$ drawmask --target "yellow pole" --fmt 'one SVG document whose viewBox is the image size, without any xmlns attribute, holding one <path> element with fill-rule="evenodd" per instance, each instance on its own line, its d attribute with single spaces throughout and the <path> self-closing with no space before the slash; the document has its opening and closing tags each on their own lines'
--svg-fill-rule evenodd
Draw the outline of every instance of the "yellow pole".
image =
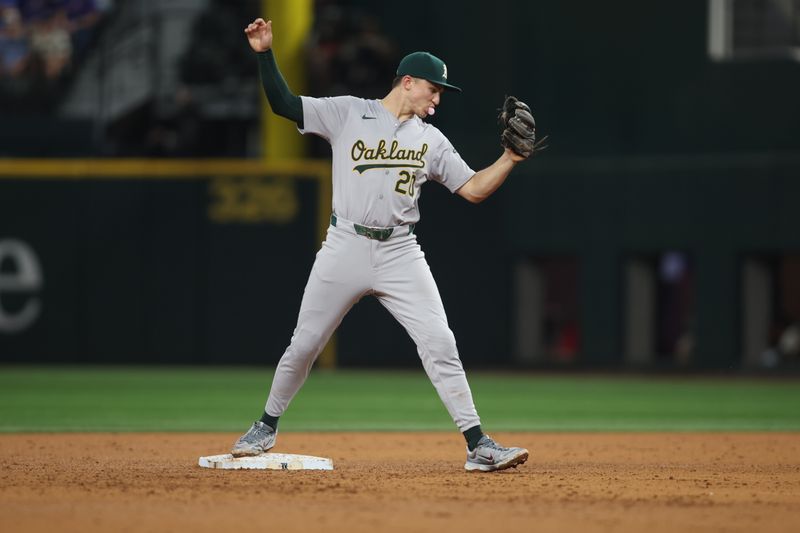
<svg viewBox="0 0 800 533">
<path fill-rule="evenodd" d="M 262 0 L 262 17 L 273 22 L 273 50 L 282 73 L 292 91 L 296 94 L 303 94 L 306 87 L 305 80 L 305 43 L 311 28 L 313 13 L 313 0 Z M 303 138 L 296 130 L 295 124 L 271 112 L 262 93 L 261 130 L 262 156 L 265 160 L 298 159 L 306 156 L 306 146 Z M 332 188 L 329 175 L 319 179 L 319 197 L 318 212 L 321 241 L 327 228 L 330 213 Z M 336 367 L 336 335 L 335 332 L 319 357 L 317 363 L 319 367 L 329 369 Z"/>
<path fill-rule="evenodd" d="M 262 0 L 262 17 L 266 20 L 272 20 L 274 37 L 273 50 L 280 69 L 292 92 L 296 94 L 303 94 L 306 88 L 305 79 L 305 43 L 311 28 L 313 13 L 313 0 Z M 294 123 L 271 112 L 265 98 L 262 93 L 261 131 L 262 147 L 262 157 L 269 160 L 284 159 L 298 159 L 306 156 L 305 141 L 297 131 Z"/>
</svg>

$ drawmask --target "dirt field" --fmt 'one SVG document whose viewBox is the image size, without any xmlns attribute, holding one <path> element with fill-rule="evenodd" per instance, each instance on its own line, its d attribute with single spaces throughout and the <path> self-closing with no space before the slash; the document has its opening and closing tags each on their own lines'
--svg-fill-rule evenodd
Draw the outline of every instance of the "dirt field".
<svg viewBox="0 0 800 533">
<path fill-rule="evenodd" d="M 0 436 L 3 467 L 0 473 L 0 528 L 3 532 L 54 531 L 98 532 L 121 531 L 209 531 L 264 530 L 286 532 L 396 532 L 625 531 L 654 533 L 664 531 L 796 531 L 800 524 L 800 433 L 744 434 L 556 434 L 522 433 L 493 435 L 502 443 L 528 447 L 532 458 L 518 469 L 488 474 L 463 472 L 464 446 L 458 433 L 283 433 L 273 451 L 332 457 L 335 468 L 333 472 L 208 470 L 197 467 L 198 456 L 225 453 L 238 434 L 29 434 Z"/>
</svg>

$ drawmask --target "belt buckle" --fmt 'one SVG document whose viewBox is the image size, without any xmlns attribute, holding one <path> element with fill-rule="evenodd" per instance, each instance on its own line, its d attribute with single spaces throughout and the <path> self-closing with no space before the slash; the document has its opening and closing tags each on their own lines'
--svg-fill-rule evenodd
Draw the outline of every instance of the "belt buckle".
<svg viewBox="0 0 800 533">
<path fill-rule="evenodd" d="M 367 234 L 368 238 L 380 241 L 384 241 L 388 239 L 391 235 L 393 230 L 391 229 L 367 228 Z"/>
<path fill-rule="evenodd" d="M 392 228 L 385 229 L 379 228 L 373 228 L 356 224 L 354 224 L 355 229 L 357 234 L 361 235 L 373 240 L 384 241 L 390 238 L 393 232 Z"/>
<path fill-rule="evenodd" d="M 391 229 L 372 228 L 370 227 L 362 226 L 363 235 L 368 238 L 373 240 L 384 241 L 388 239 L 391 235 L 393 230 Z"/>
</svg>

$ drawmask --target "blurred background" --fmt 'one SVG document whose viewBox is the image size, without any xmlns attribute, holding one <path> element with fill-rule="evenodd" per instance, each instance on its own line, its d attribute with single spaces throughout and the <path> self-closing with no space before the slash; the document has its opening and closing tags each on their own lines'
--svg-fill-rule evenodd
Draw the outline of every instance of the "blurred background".
<svg viewBox="0 0 800 533">
<path fill-rule="evenodd" d="M 488 165 L 500 154 L 497 109 L 509 93 L 531 104 L 540 135 L 550 134 L 550 149 L 518 167 L 499 192 L 476 207 L 434 185 L 426 186 L 417 233 L 439 286 L 466 367 L 495 368 L 697 370 L 796 372 L 800 367 L 800 0 L 676 0 L 669 3 L 511 0 L 380 3 L 363 1 L 77 0 L 0 0 L 0 363 L 132 363 L 275 364 L 289 341 L 304 288 L 330 209 L 327 143 L 298 135 L 290 123 L 268 112 L 243 27 L 258 15 L 273 19 L 278 62 L 295 92 L 315 96 L 350 94 L 375 99 L 386 94 L 400 57 L 423 49 L 442 57 L 462 94 L 447 94 L 431 122 L 444 132 L 474 169 Z M 343 367 L 419 367 L 415 347 L 400 326 L 371 298 L 352 309 L 320 364 Z"/>
</svg>

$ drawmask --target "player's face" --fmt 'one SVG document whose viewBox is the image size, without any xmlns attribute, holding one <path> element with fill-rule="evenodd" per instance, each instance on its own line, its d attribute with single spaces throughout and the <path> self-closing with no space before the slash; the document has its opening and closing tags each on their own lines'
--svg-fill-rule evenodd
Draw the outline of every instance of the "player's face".
<svg viewBox="0 0 800 533">
<path fill-rule="evenodd" d="M 421 118 L 425 118 L 430 114 L 430 110 L 439 105 L 443 88 L 426 80 L 417 78 L 412 78 L 411 92 L 409 97 L 414 113 Z"/>
</svg>

